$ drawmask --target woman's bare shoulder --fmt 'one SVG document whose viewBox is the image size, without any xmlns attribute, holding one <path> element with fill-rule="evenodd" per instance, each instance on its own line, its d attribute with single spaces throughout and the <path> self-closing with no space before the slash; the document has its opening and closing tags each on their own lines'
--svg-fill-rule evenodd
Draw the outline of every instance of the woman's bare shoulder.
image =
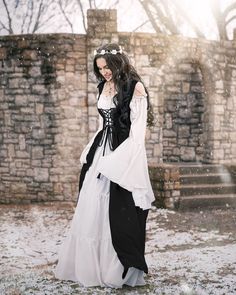
<svg viewBox="0 0 236 295">
<path fill-rule="evenodd" d="M 138 81 L 135 86 L 134 93 L 135 96 L 146 96 L 147 94 L 145 90 L 145 88 L 142 82 Z"/>
</svg>

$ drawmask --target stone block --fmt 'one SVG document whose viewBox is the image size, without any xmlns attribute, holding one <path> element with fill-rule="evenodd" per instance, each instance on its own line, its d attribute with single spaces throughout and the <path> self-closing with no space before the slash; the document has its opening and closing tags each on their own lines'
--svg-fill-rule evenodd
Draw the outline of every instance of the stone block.
<svg viewBox="0 0 236 295">
<path fill-rule="evenodd" d="M 225 112 L 224 106 L 222 105 L 214 105 L 213 107 L 213 111 L 215 115 L 223 115 Z"/>
<path fill-rule="evenodd" d="M 26 193 L 27 191 L 27 187 L 26 183 L 12 183 L 10 188 L 13 193 L 15 192 L 20 193 Z"/>
<path fill-rule="evenodd" d="M 170 177 L 171 181 L 174 181 L 175 182 L 179 180 L 180 174 L 178 170 L 179 169 L 171 169 L 170 173 Z"/>
<path fill-rule="evenodd" d="M 6 59 L 7 55 L 7 48 L 3 47 L 0 47 L 0 59 L 2 60 Z"/>
<path fill-rule="evenodd" d="M 11 88 L 18 88 L 19 86 L 19 79 L 17 78 L 12 78 L 10 79 L 9 79 L 8 83 L 8 87 Z"/>
<path fill-rule="evenodd" d="M 9 167 L 0 167 L 0 175 L 5 173 L 9 173 L 10 171 Z M 1 190 L 1 189 L 0 188 L 0 190 Z"/>
<path fill-rule="evenodd" d="M 65 70 L 67 72 L 74 72 L 75 70 L 75 66 L 73 65 L 68 64 L 70 65 L 66 65 Z"/>
<path fill-rule="evenodd" d="M 34 170 L 34 177 L 35 181 L 41 182 L 45 182 L 49 181 L 49 172 L 47 168 L 35 167 Z"/>
<path fill-rule="evenodd" d="M 30 156 L 30 155 L 27 151 L 21 150 L 19 150 L 15 152 L 17 158 L 29 158 Z"/>
<path fill-rule="evenodd" d="M 203 91 L 203 89 L 201 85 L 191 85 L 190 90 L 191 92 L 196 93 L 202 93 Z"/>
<path fill-rule="evenodd" d="M 42 114 L 44 109 L 44 105 L 41 103 L 36 103 L 35 108 L 36 114 L 38 115 Z"/>
<path fill-rule="evenodd" d="M 170 179 L 170 170 L 169 169 L 165 169 L 163 172 L 163 180 L 164 182 L 168 182 Z"/>
<path fill-rule="evenodd" d="M 194 161 L 196 156 L 195 154 L 195 150 L 194 147 L 181 147 L 180 150 L 180 154 L 181 160 L 186 161 Z"/>
<path fill-rule="evenodd" d="M 178 156 L 180 155 L 180 148 L 176 147 L 173 149 L 173 155 Z"/>
<path fill-rule="evenodd" d="M 164 129 L 163 132 L 163 136 L 167 138 L 170 137 L 176 137 L 177 135 L 175 131 L 171 130 Z"/>
<path fill-rule="evenodd" d="M 225 159 L 225 150 L 223 149 L 217 149 L 213 151 L 213 154 L 214 160 L 221 160 Z"/>
<path fill-rule="evenodd" d="M 13 144 L 8 144 L 8 157 L 11 159 L 15 157 L 15 145 Z"/>
<path fill-rule="evenodd" d="M 174 186 L 174 183 L 170 181 L 169 182 L 165 182 L 164 185 L 164 190 L 173 190 Z"/>
<path fill-rule="evenodd" d="M 168 86 L 167 85 L 166 90 L 172 94 L 173 93 L 181 93 L 182 91 L 181 90 L 181 86 L 179 85 L 177 86 Z"/>
<path fill-rule="evenodd" d="M 174 199 L 170 197 L 168 198 L 169 197 L 165 197 L 164 202 L 165 207 L 170 209 L 174 209 L 175 208 Z"/>
<path fill-rule="evenodd" d="M 45 138 L 45 131 L 42 129 L 33 129 L 32 136 L 34 139 L 41 139 Z"/>
<path fill-rule="evenodd" d="M 59 182 L 59 177 L 56 175 L 50 175 L 50 181 L 51 183 L 55 183 Z"/>
<path fill-rule="evenodd" d="M 173 190 L 172 192 L 172 196 L 175 197 L 179 197 L 180 195 L 180 190 L 179 189 L 177 190 Z M 177 199 L 178 201 L 178 198 Z"/>
<path fill-rule="evenodd" d="M 232 69 L 232 78 L 236 78 L 236 69 Z"/>
<path fill-rule="evenodd" d="M 177 191 L 180 190 L 180 182 L 179 181 L 175 181 L 174 184 L 174 188 L 172 191 L 172 196 L 173 194 L 174 189 L 176 191 L 177 189 Z"/>
<path fill-rule="evenodd" d="M 181 63 L 183 64 L 179 64 L 178 67 L 178 71 L 179 73 L 190 74 L 195 73 L 195 70 L 193 64 L 189 63 Z"/>
<path fill-rule="evenodd" d="M 34 170 L 32 168 L 28 168 L 26 171 L 26 176 L 31 177 L 35 176 L 34 175 Z"/>
<path fill-rule="evenodd" d="M 161 156 L 162 152 L 162 146 L 159 144 L 155 144 L 154 147 L 153 155 L 154 157 Z"/>
<path fill-rule="evenodd" d="M 39 146 L 34 146 L 36 147 L 32 147 L 32 158 L 35 159 L 43 159 L 44 155 L 43 151 L 44 151 L 43 147 Z"/>
<path fill-rule="evenodd" d="M 182 92 L 185 93 L 189 93 L 190 91 L 190 83 L 186 82 L 182 82 Z"/>
<path fill-rule="evenodd" d="M 25 150 L 26 147 L 25 136 L 24 134 L 20 134 L 19 137 L 19 146 L 20 150 Z"/>
<path fill-rule="evenodd" d="M 224 84 L 222 80 L 219 80 L 215 82 L 215 85 L 216 89 L 223 89 L 224 88 Z"/>
<path fill-rule="evenodd" d="M 32 77 L 40 77 L 42 75 L 41 71 L 41 67 L 37 66 L 34 66 L 30 67 L 30 68 L 28 72 L 28 75 Z"/>
<path fill-rule="evenodd" d="M 189 126 L 183 125 L 185 126 L 178 126 L 178 137 L 181 138 L 189 138 L 190 136 L 190 126 Z"/>
<path fill-rule="evenodd" d="M 38 160 L 36 160 L 32 159 L 31 161 L 31 165 L 34 170 L 34 167 L 41 167 L 42 165 L 41 160 L 36 159 Z"/>
<path fill-rule="evenodd" d="M 178 112 L 179 117 L 185 119 L 190 119 L 192 117 L 192 113 L 191 109 L 185 108 L 183 108 L 181 107 Z"/>
<path fill-rule="evenodd" d="M 171 114 L 167 113 L 166 115 L 165 113 L 165 125 L 167 129 L 171 129 L 173 125 L 172 118 Z"/>
<path fill-rule="evenodd" d="M 38 59 L 37 52 L 38 51 L 32 50 L 27 49 L 25 50 L 24 50 L 22 55 L 25 60 L 36 60 Z"/>
<path fill-rule="evenodd" d="M 63 195 L 61 194 L 62 195 L 58 194 L 55 194 L 54 197 L 55 200 L 58 201 L 64 201 L 65 199 Z"/>
<path fill-rule="evenodd" d="M 49 90 L 47 88 L 46 89 L 44 85 L 32 85 L 32 94 L 38 94 L 40 95 L 49 94 Z"/>
</svg>

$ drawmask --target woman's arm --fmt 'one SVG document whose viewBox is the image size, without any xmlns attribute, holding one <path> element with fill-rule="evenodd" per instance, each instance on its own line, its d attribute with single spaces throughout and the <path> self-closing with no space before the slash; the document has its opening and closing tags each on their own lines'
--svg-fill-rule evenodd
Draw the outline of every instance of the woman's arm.
<svg viewBox="0 0 236 295">
<path fill-rule="evenodd" d="M 131 126 L 130 128 L 129 137 L 124 141 L 112 152 L 100 158 L 98 165 L 98 172 L 99 172 L 110 180 L 131 192 L 133 196 L 135 204 L 141 208 L 146 209 L 151 207 L 151 203 L 154 199 L 154 195 L 151 186 L 148 171 L 147 160 L 145 146 L 145 138 L 147 119 L 147 95 L 141 82 L 137 82 L 134 93 L 130 105 L 131 112 L 130 113 Z"/>
</svg>

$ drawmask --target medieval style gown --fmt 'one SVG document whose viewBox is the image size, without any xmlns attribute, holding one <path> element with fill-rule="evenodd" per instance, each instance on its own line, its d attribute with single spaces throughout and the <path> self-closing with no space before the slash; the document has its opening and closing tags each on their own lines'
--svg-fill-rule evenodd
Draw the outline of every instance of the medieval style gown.
<svg viewBox="0 0 236 295">
<path fill-rule="evenodd" d="M 86 157 L 93 148 L 94 152 L 90 165 L 85 174 L 80 189 L 78 203 L 76 207 L 69 231 L 60 248 L 58 258 L 58 263 L 55 270 L 55 277 L 64 280 L 72 280 L 86 287 L 99 286 L 118 288 L 125 284 L 130 286 L 145 285 L 144 272 L 148 272 L 144 257 L 144 235 L 147 212 L 150 207 L 154 197 L 149 178 L 145 146 L 145 136 L 147 113 L 147 100 L 145 96 L 132 95 L 130 103 L 130 119 L 131 123 L 128 137 L 114 150 L 112 150 L 111 142 L 112 112 L 116 109 L 112 98 L 101 94 L 97 103 L 99 114 L 99 128 L 81 154 L 80 162 L 86 166 Z M 99 143 L 95 142 L 100 133 Z"/>
</svg>

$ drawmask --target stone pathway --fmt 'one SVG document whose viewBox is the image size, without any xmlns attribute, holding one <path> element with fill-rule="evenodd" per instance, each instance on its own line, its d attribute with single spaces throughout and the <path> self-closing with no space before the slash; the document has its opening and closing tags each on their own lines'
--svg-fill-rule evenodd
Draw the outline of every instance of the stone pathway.
<svg viewBox="0 0 236 295">
<path fill-rule="evenodd" d="M 149 273 L 146 278 L 147 283 L 145 287 L 115 289 L 105 288 L 84 288 L 73 282 L 65 281 L 60 281 L 54 278 L 53 272 L 57 259 L 57 252 L 62 241 L 65 236 L 75 209 L 72 204 L 52 203 L 20 206 L 6 205 L 0 206 L 0 251 L 1 255 L 0 266 L 0 295 L 22 295 L 83 294 L 127 294 L 192 295 L 230 295 L 236 294 L 236 210 L 229 208 L 222 210 L 210 210 L 194 212 L 176 212 L 168 210 L 152 208 L 149 215 L 147 229 L 146 259 L 149 266 Z"/>
</svg>

